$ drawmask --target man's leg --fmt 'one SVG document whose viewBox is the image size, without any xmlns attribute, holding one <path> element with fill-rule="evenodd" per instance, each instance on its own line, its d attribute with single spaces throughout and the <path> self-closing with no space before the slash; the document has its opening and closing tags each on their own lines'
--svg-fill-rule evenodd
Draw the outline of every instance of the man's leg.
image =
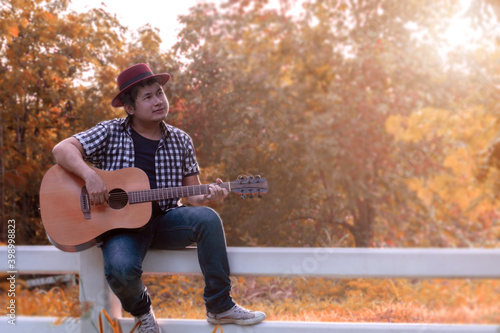
<svg viewBox="0 0 500 333">
<path fill-rule="evenodd" d="M 258 323 L 265 319 L 265 313 L 250 311 L 235 304 L 230 295 L 231 286 L 230 273 L 226 248 L 226 242 L 222 222 L 218 214 L 213 210 L 207 207 L 180 207 L 170 211 L 154 220 L 154 234 L 152 247 L 162 249 L 175 249 L 184 248 L 197 242 L 198 257 L 200 266 L 205 279 L 204 299 L 207 310 L 207 320 L 214 324 L 221 324 L 232 323 L 240 325 L 250 325 Z"/>
<path fill-rule="evenodd" d="M 208 311 L 219 313 L 228 310 L 235 305 L 230 295 L 231 283 L 229 276 L 230 273 L 226 249 L 226 242 L 221 219 L 215 211 L 206 207 L 180 207 L 172 210 L 154 220 L 154 235 L 151 247 L 161 249 L 181 249 L 197 242 L 198 260 L 205 279 L 204 299 Z"/>
<path fill-rule="evenodd" d="M 106 237 L 103 242 L 102 247 L 105 269 L 106 278 L 112 290 L 117 296 L 121 302 L 123 309 L 135 316 L 139 316 L 149 312 L 151 305 L 151 301 L 146 289 L 141 280 L 142 272 L 142 263 L 150 244 L 150 238 L 148 230 L 141 232 L 122 232 Z"/>
<path fill-rule="evenodd" d="M 150 221 L 144 228 L 139 231 L 123 231 L 108 236 L 104 238 L 102 245 L 103 254 L 105 266 L 105 274 L 110 287 L 120 300 L 122 305 L 123 309 L 130 313 L 135 317 L 135 321 L 141 323 L 137 329 L 139 333 L 145 332 L 152 333 L 161 333 L 151 306 L 151 300 L 141 279 L 142 273 L 142 262 L 151 244 L 152 230 L 152 225 Z"/>
</svg>

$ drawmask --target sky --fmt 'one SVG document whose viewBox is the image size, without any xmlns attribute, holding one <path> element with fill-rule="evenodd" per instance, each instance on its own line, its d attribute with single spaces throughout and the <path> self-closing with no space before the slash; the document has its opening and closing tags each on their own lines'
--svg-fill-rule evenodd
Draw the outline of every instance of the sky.
<svg viewBox="0 0 500 333">
<path fill-rule="evenodd" d="M 86 11 L 92 8 L 100 7 L 103 2 L 107 11 L 112 14 L 116 14 L 120 23 L 129 27 L 132 31 L 136 31 L 140 27 L 149 24 L 159 29 L 162 41 L 161 50 L 167 50 L 175 44 L 177 36 L 181 28 L 177 19 L 179 15 L 184 15 L 189 13 L 189 9 L 197 4 L 206 0 L 173 0 L 168 1 L 154 0 L 141 0 L 137 1 L 115 0 L 73 0 L 69 8 L 79 11 Z M 464 43 L 464 39 L 477 39 L 478 37 L 470 28 L 470 23 L 467 18 L 461 16 L 469 7 L 472 0 L 459 0 L 462 7 L 462 12 L 457 14 L 453 19 L 444 37 L 448 40 L 450 47 L 454 48 Z M 219 0 L 210 0 L 216 2 Z M 500 28 L 498 33 L 500 36 Z"/>
<path fill-rule="evenodd" d="M 69 7 L 74 10 L 80 12 L 100 7 L 104 2 L 106 11 L 117 16 L 120 23 L 135 31 L 140 27 L 149 23 L 160 30 L 160 36 L 162 40 L 162 49 L 166 50 L 175 44 L 177 35 L 181 27 L 176 18 L 180 15 L 188 14 L 190 8 L 204 0 L 162 0 L 143 0 L 135 1 L 113 0 L 73 0 Z"/>
</svg>

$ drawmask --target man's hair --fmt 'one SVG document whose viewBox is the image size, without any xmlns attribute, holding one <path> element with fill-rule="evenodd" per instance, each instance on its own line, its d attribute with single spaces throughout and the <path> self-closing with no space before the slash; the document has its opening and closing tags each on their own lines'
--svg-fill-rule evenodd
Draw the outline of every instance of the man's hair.
<svg viewBox="0 0 500 333">
<path fill-rule="evenodd" d="M 139 82 L 127 92 L 124 93 L 121 98 L 122 100 L 123 105 L 129 105 L 133 107 L 135 110 L 135 105 L 139 89 L 153 84 L 156 83 L 161 84 L 160 80 L 157 78 L 149 78 L 149 79 Z"/>
</svg>

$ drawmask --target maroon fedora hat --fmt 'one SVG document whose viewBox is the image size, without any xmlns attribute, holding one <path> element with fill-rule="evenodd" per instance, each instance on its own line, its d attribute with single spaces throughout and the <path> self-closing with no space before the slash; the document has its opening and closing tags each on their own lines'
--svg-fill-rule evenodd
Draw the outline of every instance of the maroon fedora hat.
<svg viewBox="0 0 500 333">
<path fill-rule="evenodd" d="M 128 68 L 118 75 L 117 82 L 120 92 L 116 95 L 112 101 L 111 105 L 114 107 L 118 107 L 123 106 L 122 99 L 122 95 L 138 83 L 144 80 L 155 77 L 159 79 L 161 86 L 165 85 L 170 79 L 171 75 L 167 73 L 158 74 L 154 74 L 151 70 L 148 65 L 143 63 L 139 63 Z"/>
</svg>

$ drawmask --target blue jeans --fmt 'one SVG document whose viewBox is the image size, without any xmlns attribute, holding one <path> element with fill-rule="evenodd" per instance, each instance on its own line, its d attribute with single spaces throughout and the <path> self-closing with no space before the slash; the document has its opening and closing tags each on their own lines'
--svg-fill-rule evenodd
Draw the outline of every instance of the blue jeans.
<svg viewBox="0 0 500 333">
<path fill-rule="evenodd" d="M 142 262 L 149 248 L 160 249 L 182 249 L 197 242 L 198 259 L 205 281 L 204 298 L 207 311 L 218 313 L 228 310 L 235 304 L 230 296 L 231 282 L 229 277 L 230 273 L 226 249 L 226 242 L 222 222 L 218 214 L 213 210 L 207 207 L 179 207 L 164 213 L 153 213 L 153 217 L 143 229 L 130 231 L 123 231 L 104 237 L 102 245 L 106 278 L 112 290 L 121 301 L 123 309 L 134 316 L 138 316 L 148 312 L 151 306 L 151 300 L 141 279 L 142 272 Z"/>
</svg>

